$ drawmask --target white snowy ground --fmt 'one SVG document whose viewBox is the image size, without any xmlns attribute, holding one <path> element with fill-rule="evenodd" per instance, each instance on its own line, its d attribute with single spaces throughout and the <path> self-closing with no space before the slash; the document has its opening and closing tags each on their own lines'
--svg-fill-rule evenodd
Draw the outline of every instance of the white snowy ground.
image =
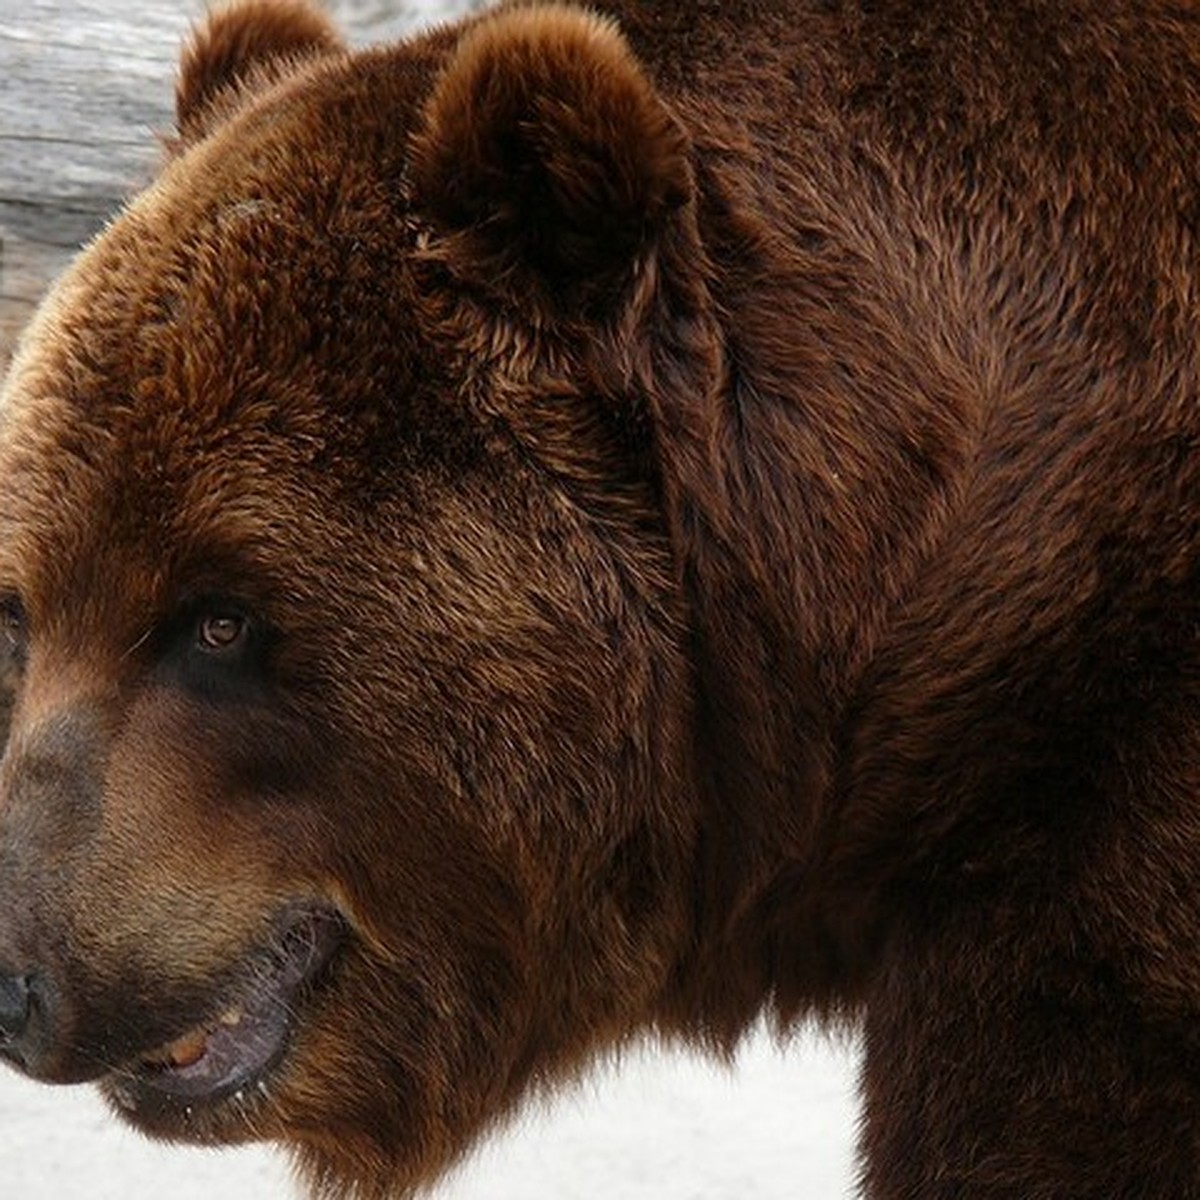
<svg viewBox="0 0 1200 1200">
<path fill-rule="evenodd" d="M 691 1057 L 649 1050 L 629 1056 L 617 1073 L 605 1071 L 546 1107 L 534 1107 L 427 1200 L 844 1200 L 854 1195 L 852 1149 L 856 1116 L 853 1094 L 854 1053 L 816 1038 L 799 1038 L 783 1053 L 764 1035 L 748 1041 L 733 1072 Z M 89 1088 L 50 1088 L 32 1084 L 7 1070 L 0 1075 L 0 1195 L 28 1200 L 234 1200 L 298 1200 L 284 1159 L 267 1149 L 209 1151 L 155 1145 L 118 1125 Z"/>
</svg>

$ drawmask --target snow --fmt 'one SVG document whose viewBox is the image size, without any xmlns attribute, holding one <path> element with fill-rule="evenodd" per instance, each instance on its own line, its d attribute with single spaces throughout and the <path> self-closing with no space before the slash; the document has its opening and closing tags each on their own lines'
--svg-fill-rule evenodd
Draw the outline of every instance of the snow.
<svg viewBox="0 0 1200 1200">
<path fill-rule="evenodd" d="M 691 1055 L 646 1048 L 628 1054 L 617 1070 L 605 1067 L 549 1104 L 534 1101 L 511 1128 L 488 1143 L 426 1200 L 689 1200 L 845 1200 L 854 1194 L 853 1144 L 856 1116 L 853 1088 L 857 1060 L 853 1049 L 812 1036 L 797 1037 L 784 1052 L 764 1033 L 749 1038 L 732 1070 Z M 283 1158 L 265 1146 L 230 1150 L 204 1150 L 151 1143 L 118 1123 L 90 1088 L 49 1088 L 4 1071 L 0 1075 L 0 1162 L 4 1195 L 41 1200 L 130 1200 L 167 1193 L 174 1200 L 290 1200 L 300 1196 Z"/>
</svg>

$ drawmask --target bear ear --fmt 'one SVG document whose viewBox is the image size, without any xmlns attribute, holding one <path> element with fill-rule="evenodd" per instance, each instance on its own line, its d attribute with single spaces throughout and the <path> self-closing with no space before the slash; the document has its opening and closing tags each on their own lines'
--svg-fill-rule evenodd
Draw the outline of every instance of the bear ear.
<svg viewBox="0 0 1200 1200">
<path fill-rule="evenodd" d="M 341 50 L 344 43 L 328 18 L 303 0 L 235 0 L 211 12 L 193 33 L 182 52 L 176 89 L 176 124 L 184 142 L 205 131 L 213 101 L 270 63 Z"/>
<path fill-rule="evenodd" d="M 686 139 L 613 22 L 560 4 L 513 9 L 481 21 L 459 44 L 434 88 L 412 144 L 411 199 L 417 215 L 428 222 L 435 237 L 429 252 L 462 278 L 511 302 L 536 305 L 549 315 L 598 317 L 616 309 L 674 211 L 689 199 L 693 187 Z"/>
</svg>

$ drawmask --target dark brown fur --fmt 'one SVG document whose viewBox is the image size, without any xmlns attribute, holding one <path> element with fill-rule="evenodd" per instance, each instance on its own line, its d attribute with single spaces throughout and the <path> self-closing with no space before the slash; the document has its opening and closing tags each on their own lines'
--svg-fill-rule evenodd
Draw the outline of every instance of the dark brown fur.
<svg viewBox="0 0 1200 1200">
<path fill-rule="evenodd" d="M 525 4 L 382 50 L 348 54 L 324 20 L 293 4 L 249 0 L 209 20 L 183 56 L 177 141 L 158 181 L 83 256 L 34 321 L 7 381 L 0 437 L 0 597 L 7 597 L 12 720 L 0 776 L 0 973 L 37 975 L 41 1007 L 20 1054 L 37 1077 L 97 1079 L 152 1133 L 216 1142 L 265 1137 L 292 1147 L 317 1191 L 384 1197 L 431 1178 L 525 1095 L 644 1028 L 725 1048 L 762 1012 L 866 1023 L 864 1187 L 871 1200 L 1200 1198 L 1200 494 L 1196 221 L 1200 216 L 1200 17 L 1170 4 L 610 0 L 595 14 Z M 256 1094 L 181 1111 L 132 1103 L 120 1080 L 129 1063 L 215 1012 L 293 906 L 318 903 L 345 924 L 339 952 L 305 992 L 287 1056 Z M 249 617 L 256 641 L 234 669 L 196 657 L 197 620 L 232 610 Z"/>
</svg>

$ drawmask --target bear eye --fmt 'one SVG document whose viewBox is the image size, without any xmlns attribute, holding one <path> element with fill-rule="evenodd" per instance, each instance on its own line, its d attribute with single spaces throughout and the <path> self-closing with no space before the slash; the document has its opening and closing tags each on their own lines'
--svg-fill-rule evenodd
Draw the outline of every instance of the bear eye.
<svg viewBox="0 0 1200 1200">
<path fill-rule="evenodd" d="M 212 596 L 184 605 L 176 617 L 164 620 L 156 629 L 153 652 L 154 672 L 161 681 L 182 687 L 201 701 L 217 704 L 244 702 L 263 695 L 269 664 L 269 653 L 274 642 L 272 626 L 261 614 L 249 612 L 235 600 Z"/>
<path fill-rule="evenodd" d="M 226 612 L 205 613 L 199 618 L 196 629 L 196 642 L 199 648 L 207 652 L 217 654 L 226 653 L 237 648 L 246 637 L 247 623 L 245 618 L 239 614 Z"/>
</svg>

